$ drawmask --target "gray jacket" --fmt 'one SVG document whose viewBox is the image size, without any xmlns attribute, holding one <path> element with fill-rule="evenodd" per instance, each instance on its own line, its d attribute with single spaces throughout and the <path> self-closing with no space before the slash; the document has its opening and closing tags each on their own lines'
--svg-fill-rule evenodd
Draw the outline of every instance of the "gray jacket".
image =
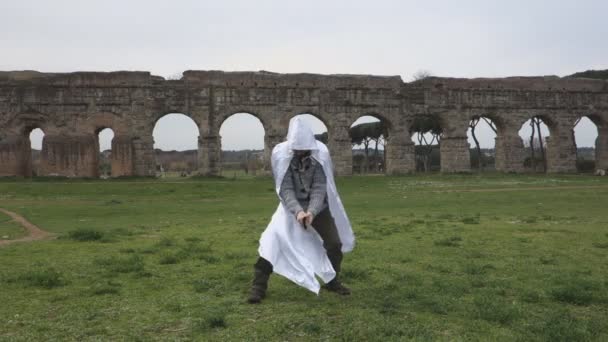
<svg viewBox="0 0 608 342">
<path fill-rule="evenodd" d="M 327 180 L 322 165 L 313 158 L 309 157 L 304 157 L 301 162 L 298 157 L 294 157 L 291 161 L 281 185 L 280 196 L 289 211 L 295 215 L 300 211 L 310 211 L 315 216 L 327 207 L 327 196 L 326 192 Z"/>
</svg>

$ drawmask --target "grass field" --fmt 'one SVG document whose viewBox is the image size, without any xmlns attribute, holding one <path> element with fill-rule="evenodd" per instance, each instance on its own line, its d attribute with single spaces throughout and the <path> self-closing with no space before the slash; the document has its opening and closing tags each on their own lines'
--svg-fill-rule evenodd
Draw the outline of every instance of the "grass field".
<svg viewBox="0 0 608 342">
<path fill-rule="evenodd" d="M 0 340 L 344 340 L 412 340 L 547 341 L 608 340 L 608 178 L 581 176 L 488 175 L 382 177 L 377 176 L 340 178 L 338 185 L 357 238 L 357 248 L 343 259 L 343 280 L 354 292 L 346 298 L 322 291 L 319 297 L 274 274 L 267 298 L 260 306 L 244 303 L 257 253 L 258 239 L 278 203 L 269 178 L 86 181 L 30 181 L 0 180 L 0 207 L 16 212 L 59 238 L 52 240 L 10 244 L 0 248 Z M 0 234 L 14 238 L 20 231 L 4 216 L 0 216 Z"/>
</svg>

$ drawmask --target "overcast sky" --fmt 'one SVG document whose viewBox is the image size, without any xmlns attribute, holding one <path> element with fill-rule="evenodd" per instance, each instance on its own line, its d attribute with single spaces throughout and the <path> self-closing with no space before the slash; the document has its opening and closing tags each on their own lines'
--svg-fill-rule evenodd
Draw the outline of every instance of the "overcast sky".
<svg viewBox="0 0 608 342">
<path fill-rule="evenodd" d="M 493 1 L 488 0 L 434 1 L 318 1 L 314 0 L 302 1 L 205 1 L 201 0 L 161 1 L 141 0 L 67 1 L 3 0 L 0 4 L 0 70 L 32 69 L 49 72 L 133 70 L 144 70 L 160 76 L 173 76 L 187 69 L 266 70 L 278 72 L 345 73 L 386 75 L 400 75 L 407 82 L 417 70 L 429 70 L 433 75 L 456 77 L 498 77 L 520 75 L 566 75 L 579 71 L 608 68 L 608 20 L 608 0 L 554 1 L 529 0 Z M 228 149 L 261 148 L 263 140 L 261 126 L 256 128 L 254 119 L 233 119 L 222 128 L 223 146 Z M 168 120 L 155 136 L 157 147 L 168 149 L 196 148 L 196 133 L 179 122 Z M 590 145 L 597 134 L 592 124 L 576 136 L 579 145 Z M 482 145 L 493 146 L 492 135 L 482 133 Z M 180 140 L 189 136 L 188 143 Z M 102 146 L 109 143 L 102 138 Z"/>
</svg>

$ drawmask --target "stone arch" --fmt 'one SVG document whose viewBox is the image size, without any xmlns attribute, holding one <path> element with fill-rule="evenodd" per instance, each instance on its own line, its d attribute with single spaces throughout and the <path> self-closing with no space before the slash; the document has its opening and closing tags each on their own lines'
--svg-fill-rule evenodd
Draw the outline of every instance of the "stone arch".
<svg viewBox="0 0 608 342">
<path fill-rule="evenodd" d="M 414 143 L 415 171 L 426 171 L 437 170 L 441 167 L 442 162 L 441 158 L 440 143 L 443 133 L 445 125 L 440 115 L 432 114 L 416 114 L 409 118 L 407 123 L 408 131 L 408 139 Z"/>
<path fill-rule="evenodd" d="M 177 110 L 173 111 L 168 111 L 167 110 L 163 111 L 157 112 L 153 115 L 152 120 L 152 129 L 155 129 L 154 128 L 158 122 L 160 120 L 168 115 L 175 114 L 179 114 L 187 117 L 191 119 L 196 125 L 199 129 L 199 131 L 201 126 L 201 122 L 200 118 L 195 115 L 192 112 L 186 111 Z"/>
<path fill-rule="evenodd" d="M 12 120 L 13 124 L 0 138 L 0 176 L 20 176 L 27 177 L 44 174 L 43 170 L 39 170 L 40 161 L 42 158 L 42 151 L 44 144 L 44 138 L 53 130 L 53 126 L 46 121 L 46 116 L 40 113 L 24 113 L 17 116 Z M 32 133 L 39 129 L 42 133 L 41 145 L 35 157 L 30 138 Z M 34 164 L 36 164 L 36 170 L 34 170 Z"/>
<path fill-rule="evenodd" d="M 82 120 L 79 120 L 76 124 L 76 131 L 88 134 L 93 134 L 97 135 L 102 129 L 110 128 L 117 135 L 127 135 L 129 132 L 129 128 L 130 124 L 120 115 L 112 112 L 101 112 L 93 114 Z"/>
<path fill-rule="evenodd" d="M 14 175 L 32 176 L 32 154 L 29 133 L 38 127 L 45 133 L 36 174 L 41 175 L 51 175 L 73 177 L 96 177 L 95 160 L 97 155 L 94 148 L 95 144 L 92 133 L 87 135 L 82 129 L 75 121 L 71 127 L 56 127 L 46 119 L 52 115 L 35 112 L 26 112 L 16 116 L 13 130 L 16 134 L 11 140 L 2 144 L 1 150 L 7 149 L 12 150 L 13 162 L 19 165 L 18 169 L 12 171 Z"/>
<path fill-rule="evenodd" d="M 95 155 L 88 158 L 93 163 L 94 176 L 108 176 L 108 170 L 111 177 L 130 176 L 134 174 L 134 152 L 133 139 L 129 128 L 130 124 L 122 115 L 112 112 L 98 112 L 76 122 L 76 134 L 91 135 L 94 147 L 88 150 Z M 110 145 L 110 155 L 102 155 L 100 149 L 99 134 L 107 129 L 111 130 L 113 134 Z M 104 173 L 99 167 L 104 164 Z M 106 168 L 109 163 L 109 170 Z"/>
<path fill-rule="evenodd" d="M 40 166 L 41 165 L 42 149 L 44 145 L 44 137 L 47 133 L 42 129 L 38 127 L 33 128 L 27 136 L 28 137 L 27 142 L 29 142 L 30 151 L 29 158 L 26 157 L 27 161 L 26 162 L 24 173 L 27 176 L 38 176 L 42 174 Z M 33 145 L 33 139 L 38 139 L 38 135 L 40 139 L 40 144 Z"/>
<path fill-rule="evenodd" d="M 605 121 L 599 113 L 583 113 L 576 113 L 575 120 L 572 124 L 572 137 L 576 150 L 577 172 L 592 172 L 598 169 L 607 169 L 608 163 L 605 161 L 608 143 L 608 128 Z M 595 139 L 586 143 L 581 143 L 579 138 L 582 133 L 577 133 L 577 126 L 579 131 L 586 128 L 587 135 L 589 130 L 595 130 Z M 593 155 L 589 155 L 589 151 L 585 147 L 593 147 Z M 589 127 L 589 123 L 594 126 Z M 583 128 L 582 125 L 588 126 Z"/>
<path fill-rule="evenodd" d="M 149 134 L 150 142 L 149 141 L 155 173 L 160 176 L 164 176 L 170 174 L 174 174 L 182 176 L 194 174 L 199 170 L 202 153 L 201 148 L 202 142 L 201 131 L 201 127 L 198 120 L 190 113 L 174 112 L 166 112 L 154 116 L 154 123 Z M 163 142 L 163 135 L 175 137 L 175 131 L 168 132 L 166 126 L 166 120 L 174 121 L 180 128 L 189 132 L 185 135 L 179 135 L 181 141 L 177 142 L 172 142 L 172 145 L 166 146 L 166 142 Z M 188 137 L 194 135 L 192 142 Z"/>
<path fill-rule="evenodd" d="M 497 130 L 497 135 L 502 131 L 506 129 L 508 125 L 506 121 L 503 117 L 503 116 L 498 113 L 494 112 L 487 112 L 483 111 L 485 112 L 476 112 L 472 113 L 469 117 L 469 119 L 472 119 L 476 117 L 481 118 L 485 118 L 491 121 L 495 126 Z"/>
<path fill-rule="evenodd" d="M 499 135 L 503 134 L 505 126 L 500 117 L 492 113 L 472 113 L 469 117 L 469 127 L 467 131 L 467 135 L 471 160 L 471 167 L 481 171 L 488 168 L 495 168 L 496 150 L 496 141 Z"/>
<path fill-rule="evenodd" d="M 607 119 L 604 119 L 600 113 L 594 112 L 584 113 L 586 112 L 580 112 L 575 115 L 575 123 L 579 118 L 586 117 L 594 124 L 599 128 L 599 127 L 603 127 L 607 125 Z"/>
<path fill-rule="evenodd" d="M 233 116 L 237 114 L 247 114 L 252 116 L 259 120 L 262 126 L 266 132 L 268 123 L 267 124 L 268 118 L 264 114 L 258 111 L 253 111 L 249 109 L 244 108 L 242 109 L 233 109 L 227 112 L 220 114 L 217 121 L 218 123 L 217 128 L 218 132 L 226 120 Z"/>
<path fill-rule="evenodd" d="M 251 174 L 255 176 L 260 172 L 268 171 L 269 160 L 267 159 L 268 151 L 266 151 L 266 127 L 261 115 L 247 111 L 239 111 L 228 114 L 221 115 L 218 121 L 219 125 L 218 133 L 220 137 L 220 172 L 230 169 L 236 172 L 237 169 L 245 171 L 247 175 Z M 243 150 L 261 150 L 261 152 L 244 155 L 236 150 L 230 152 L 224 149 L 224 138 L 226 138 L 222 133 L 223 129 L 228 129 L 224 125 L 236 116 L 241 116 L 242 120 L 247 116 L 247 120 L 253 118 L 249 124 L 247 132 L 250 137 L 253 134 L 258 135 L 258 128 L 261 128 L 261 138 L 256 142 L 257 138 L 250 140 L 251 145 Z M 260 126 L 254 128 L 251 124 Z"/>
<path fill-rule="evenodd" d="M 535 114 L 534 113 L 532 114 L 527 116 L 523 122 L 521 122 L 521 126 L 523 126 L 529 120 L 533 118 L 537 118 L 541 119 L 543 123 L 547 126 L 548 129 L 550 134 L 555 134 L 558 128 L 559 119 L 547 114 L 543 113 L 539 113 Z"/>
<path fill-rule="evenodd" d="M 523 168 L 535 172 L 547 172 L 549 168 L 548 146 L 550 136 L 557 136 L 558 127 L 556 119 L 544 113 L 536 113 L 532 112 L 525 115 L 519 123 L 518 135 L 520 136 L 524 150 Z M 534 120 L 539 120 L 533 126 Z M 531 133 L 535 133 L 533 137 Z"/>
<path fill-rule="evenodd" d="M 608 111 L 606 112 L 596 114 L 600 119 L 600 126 L 598 126 L 598 137 L 596 141 L 596 169 L 601 170 L 608 170 Z"/>
<path fill-rule="evenodd" d="M 290 112 L 285 119 L 286 121 L 287 126 L 289 126 L 289 121 L 295 117 L 299 115 L 308 115 L 312 116 L 316 119 L 317 119 L 323 123 L 327 129 L 328 133 L 331 129 L 331 121 L 329 117 L 325 117 L 319 110 L 315 109 L 298 109 L 298 110 Z M 284 131 L 287 132 L 287 130 Z"/>
<path fill-rule="evenodd" d="M 96 129 L 95 137 L 95 141 L 97 149 L 98 155 L 97 161 L 98 167 L 99 176 L 103 178 L 103 177 L 107 177 L 112 175 L 112 167 L 113 141 L 116 136 L 115 132 L 111 127 Z M 109 146 L 102 146 L 102 139 L 110 139 L 110 143 Z"/>
<path fill-rule="evenodd" d="M 391 134 L 390 133 L 394 126 L 393 124 L 393 120 L 387 116 L 381 113 L 373 111 L 374 112 L 363 112 L 360 114 L 355 115 L 353 119 L 351 119 L 350 125 L 352 126 L 355 122 L 356 121 L 363 117 L 369 116 L 374 118 L 384 123 L 387 130 L 387 136 Z"/>
<path fill-rule="evenodd" d="M 351 139 L 351 150 L 364 148 L 363 154 L 352 152 L 353 163 L 353 173 L 360 173 L 379 172 L 386 173 L 386 153 L 390 129 L 392 127 L 390 121 L 383 116 L 373 113 L 359 115 L 350 123 L 349 136 Z M 354 129 L 358 121 L 363 121 L 359 124 L 370 124 L 376 122 L 381 125 L 381 131 L 373 130 L 369 132 L 371 136 L 366 135 L 365 130 L 361 131 L 355 131 Z M 354 139 L 361 142 L 358 147 Z M 373 153 L 370 158 L 370 147 Z M 354 133 L 358 136 L 353 136 Z"/>
<path fill-rule="evenodd" d="M 0 136 L 5 135 L 16 135 L 25 136 L 29 134 L 32 130 L 37 128 L 41 129 L 47 134 L 56 128 L 49 119 L 53 117 L 55 114 L 43 113 L 35 110 L 29 109 L 28 110 L 6 115 L 6 124 L 0 132 Z"/>
<path fill-rule="evenodd" d="M 331 119 L 327 118 L 322 115 L 317 111 L 313 110 L 300 110 L 290 114 L 287 118 L 287 127 L 289 122 L 293 117 L 295 117 L 301 115 L 309 115 L 319 120 L 325 127 L 328 133 L 329 134 L 332 130 Z"/>
<path fill-rule="evenodd" d="M 35 147 L 39 147 L 40 151 L 41 150 L 43 145 L 44 135 L 46 135 L 46 134 L 45 130 L 39 127 L 34 127 L 28 132 L 30 133 L 25 135 L 30 139 L 30 142 L 32 142 L 32 138 L 36 138 L 36 134 L 37 135 L 43 134 L 40 136 L 41 140 L 40 144 Z M 34 147 L 33 144 L 31 145 L 32 149 Z"/>
</svg>

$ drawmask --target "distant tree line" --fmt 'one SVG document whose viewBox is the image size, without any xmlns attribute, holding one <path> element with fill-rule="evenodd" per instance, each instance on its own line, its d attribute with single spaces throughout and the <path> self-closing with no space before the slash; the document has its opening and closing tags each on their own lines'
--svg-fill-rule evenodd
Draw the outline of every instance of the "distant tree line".
<svg viewBox="0 0 608 342">
<path fill-rule="evenodd" d="M 568 77 L 587 78 L 598 79 L 607 80 L 608 78 L 608 69 L 604 70 L 589 70 L 582 72 L 578 72 L 571 75 Z"/>
</svg>

